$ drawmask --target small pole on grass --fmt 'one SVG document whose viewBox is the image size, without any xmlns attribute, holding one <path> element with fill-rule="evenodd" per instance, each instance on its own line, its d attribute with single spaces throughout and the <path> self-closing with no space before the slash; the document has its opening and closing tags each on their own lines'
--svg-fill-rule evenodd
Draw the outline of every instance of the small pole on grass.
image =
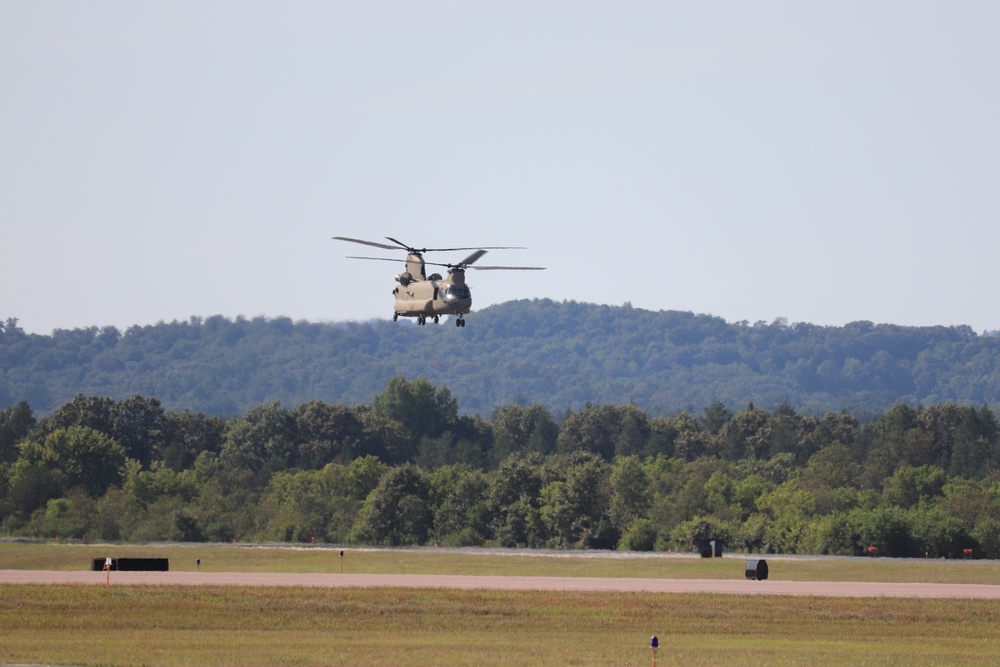
<svg viewBox="0 0 1000 667">
<path fill-rule="evenodd" d="M 342 549 L 339 553 L 340 561 L 340 572 L 342 575 L 343 571 L 343 566 L 344 552 Z"/>
<path fill-rule="evenodd" d="M 652 667 L 656 667 L 656 659 L 657 651 L 659 644 L 657 636 L 653 635 L 650 641 L 650 647 L 652 651 Z"/>
</svg>

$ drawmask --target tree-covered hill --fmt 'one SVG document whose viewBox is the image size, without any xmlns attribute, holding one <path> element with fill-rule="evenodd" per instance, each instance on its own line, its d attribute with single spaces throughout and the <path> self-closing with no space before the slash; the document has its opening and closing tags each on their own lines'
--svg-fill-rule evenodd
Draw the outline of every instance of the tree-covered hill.
<svg viewBox="0 0 1000 667">
<path fill-rule="evenodd" d="M 445 323 L 420 327 L 409 321 L 310 323 L 281 318 L 228 319 L 218 316 L 118 330 L 110 327 L 55 331 L 47 336 L 24 333 L 13 318 L 0 325 L 0 408 L 26 400 L 38 414 L 46 414 L 81 393 L 121 399 L 138 394 L 159 397 L 164 407 L 229 417 L 277 399 L 289 407 L 314 400 L 351 405 L 370 402 L 392 377 L 423 377 L 461 397 L 462 412 L 485 413 L 509 403 L 540 404 L 557 413 L 591 404 L 635 404 L 653 416 L 701 409 L 717 401 L 739 408 L 751 403 L 767 410 L 788 403 L 804 414 L 848 409 L 862 419 L 899 403 L 931 405 L 945 402 L 1000 407 L 1000 337 L 978 335 L 968 327 L 913 327 L 857 322 L 839 327 L 784 322 L 730 323 L 709 315 L 543 300 L 522 300 L 493 306 L 471 314 L 464 329 Z"/>
</svg>

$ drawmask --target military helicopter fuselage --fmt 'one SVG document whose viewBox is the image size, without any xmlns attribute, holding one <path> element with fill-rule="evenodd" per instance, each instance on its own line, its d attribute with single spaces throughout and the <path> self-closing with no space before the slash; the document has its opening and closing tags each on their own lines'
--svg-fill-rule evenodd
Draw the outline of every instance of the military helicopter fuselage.
<svg viewBox="0 0 1000 667">
<path fill-rule="evenodd" d="M 404 249 L 408 252 L 404 271 L 394 277 L 398 285 L 392 292 L 395 299 L 393 321 L 400 316 L 417 318 L 417 324 L 424 325 L 429 317 L 437 324 L 442 315 L 456 316 L 456 326 L 465 327 L 464 315 L 471 311 L 472 303 L 471 289 L 466 282 L 466 270 L 487 252 L 485 248 L 480 248 L 457 264 L 440 264 L 423 260 L 423 253 L 430 251 L 474 250 L 472 248 L 426 249 L 411 248 L 391 237 L 386 237 L 396 246 L 346 237 L 333 237 L 334 239 L 387 249 Z M 543 267 L 523 267 L 492 266 L 488 267 L 471 267 L 481 270 L 541 270 Z M 426 274 L 426 265 L 442 266 L 447 268 L 447 275 L 443 276 L 438 273 Z M 383 261 L 398 261 L 385 258 L 348 256 L 350 258 Z M 488 247 L 492 249 L 508 249 L 513 247 Z"/>
<path fill-rule="evenodd" d="M 465 283 L 465 270 L 457 267 L 449 269 L 446 277 L 438 273 L 423 277 L 424 265 L 421 255 L 409 254 L 407 260 L 407 271 L 394 277 L 399 284 L 393 291 L 395 298 L 394 319 L 401 315 L 418 318 L 432 316 L 435 320 L 442 315 L 465 315 L 471 311 L 472 301 L 471 288 Z"/>
</svg>

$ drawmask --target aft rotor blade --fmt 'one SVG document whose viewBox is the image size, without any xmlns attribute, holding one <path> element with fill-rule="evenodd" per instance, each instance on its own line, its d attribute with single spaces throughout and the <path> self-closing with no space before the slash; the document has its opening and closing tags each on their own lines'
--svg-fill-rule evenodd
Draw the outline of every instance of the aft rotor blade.
<svg viewBox="0 0 1000 667">
<path fill-rule="evenodd" d="M 478 249 L 464 260 L 458 264 L 461 266 L 466 266 L 470 265 L 486 254 L 486 249 Z"/>
<path fill-rule="evenodd" d="M 331 239 L 346 241 L 379 248 L 393 250 L 398 250 L 398 247 L 387 244 L 340 236 L 336 236 Z"/>
<path fill-rule="evenodd" d="M 425 262 L 426 265 L 435 266 L 440 266 L 450 268 L 459 268 L 461 269 L 470 268 L 478 270 L 545 270 L 546 267 L 505 266 L 469 266 L 486 252 L 481 249 L 459 264 L 449 264 L 433 262 Z"/>
</svg>

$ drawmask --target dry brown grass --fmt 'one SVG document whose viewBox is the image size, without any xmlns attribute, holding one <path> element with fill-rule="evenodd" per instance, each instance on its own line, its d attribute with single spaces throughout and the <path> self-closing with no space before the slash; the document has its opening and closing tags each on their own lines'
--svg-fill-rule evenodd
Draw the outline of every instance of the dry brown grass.
<svg viewBox="0 0 1000 667">
<path fill-rule="evenodd" d="M 649 636 L 660 636 L 659 665 L 971 665 L 1000 663 L 1000 601 L 825 598 L 678 594 L 435 590 L 116 586 L 0 586 L 0 663 L 123 665 L 650 665 Z M 451 574 L 732 578 L 742 576 L 744 557 L 733 555 L 721 559 L 526 555 L 498 552 L 486 554 L 428 550 L 347 550 L 344 572 Z M 39 545 L 0 543 L 0 569 L 88 569 L 91 558 L 139 556 L 168 557 L 172 570 L 193 570 L 199 557 L 204 571 L 337 572 L 340 566 L 339 549 L 260 547 L 236 545 Z M 770 560 L 771 577 L 790 580 L 925 581 L 947 583 L 1000 583 L 998 563 L 876 560 Z"/>
<path fill-rule="evenodd" d="M 741 596 L 625 594 L 387 589 L 206 588 L 55 586 L 0 586 L 0 662 L 91 665 L 484 665 L 650 665 L 649 635 L 660 636 L 659 664 L 697 665 L 885 665 L 988 664 L 1000 657 L 1000 640 L 995 631 L 1000 618 L 1000 601 L 783 598 Z"/>
</svg>

